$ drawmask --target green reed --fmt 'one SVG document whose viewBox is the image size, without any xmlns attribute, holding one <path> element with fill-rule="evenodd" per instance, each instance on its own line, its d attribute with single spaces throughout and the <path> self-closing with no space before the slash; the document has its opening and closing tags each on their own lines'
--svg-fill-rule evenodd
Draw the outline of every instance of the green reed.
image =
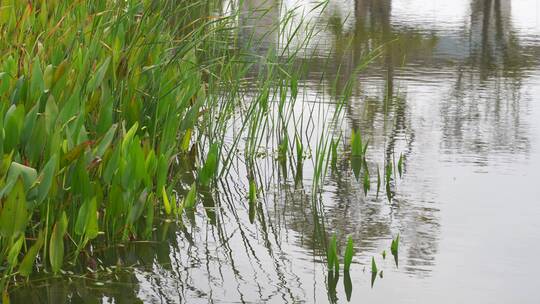
<svg viewBox="0 0 540 304">
<path fill-rule="evenodd" d="M 90 255 L 89 245 L 101 242 L 110 243 L 144 238 L 151 234 L 156 220 L 175 217 L 180 220 L 183 214 L 193 212 L 198 202 L 210 197 L 218 179 L 227 175 L 241 143 L 247 164 L 253 164 L 263 151 L 275 149 L 286 173 L 288 158 L 295 171 L 296 185 L 302 185 L 304 160 L 313 160 L 313 198 L 323 185 L 329 164 L 336 168 L 342 134 L 334 134 L 331 127 L 339 123 L 343 109 L 352 95 L 353 80 L 348 81 L 336 101 L 333 113 L 314 113 L 314 107 L 305 110 L 329 119 L 313 148 L 304 121 L 294 116 L 293 106 L 302 97 L 300 79 L 307 68 L 294 62 L 297 51 L 317 33 L 311 28 L 298 48 L 291 48 L 291 37 L 301 30 L 302 24 L 291 28 L 292 14 L 286 15 L 276 27 L 282 38 L 283 46 L 280 52 L 257 56 L 243 52 L 235 39 L 234 21 L 238 16 L 219 17 L 211 16 L 212 2 L 192 0 L 178 1 L 135 0 L 121 1 L 104 0 L 88 1 L 47 0 L 29 2 L 7 0 L 0 7 L 0 65 L 0 257 L 1 289 L 21 277 L 29 277 L 36 268 L 60 274 L 67 262 L 75 264 L 81 255 Z M 358 160 L 365 194 L 370 190 L 371 181 L 366 160 L 367 140 L 363 142 L 359 130 L 351 138 L 352 158 Z M 250 221 L 255 222 L 259 186 L 251 178 L 248 192 Z M 193 176 L 184 192 L 176 188 L 177 179 L 181 179 L 174 166 L 186 166 Z M 335 237 L 329 247 L 328 266 L 340 270 Z M 350 238 L 344 257 L 345 269 L 349 269 L 354 254 Z M 392 166 L 386 165 L 384 178 L 389 201 Z M 356 74 L 380 53 L 377 49 L 356 68 Z M 245 90 L 246 80 L 259 89 L 249 95 Z M 317 208 L 314 198 L 314 217 L 323 219 L 322 208 Z M 382 178 L 377 167 L 377 196 Z M 239 126 L 231 138 L 227 138 L 232 125 Z M 403 162 L 401 156 L 397 167 L 401 177 Z M 257 45 L 257 38 L 250 38 L 247 45 Z M 204 208 L 211 219 L 211 208 Z"/>
<path fill-rule="evenodd" d="M 37 266 L 58 274 L 67 261 L 76 262 L 79 255 L 88 255 L 88 245 L 95 242 L 123 241 L 145 237 L 151 231 L 155 218 L 177 216 L 196 207 L 198 199 L 228 167 L 230 159 L 224 156 L 223 143 L 229 122 L 235 116 L 252 128 L 252 141 L 261 140 L 260 130 L 267 127 L 255 124 L 266 119 L 267 97 L 273 86 L 273 81 L 291 76 L 270 69 L 261 80 L 262 95 L 246 112 L 241 111 L 242 84 L 253 64 L 246 55 L 231 49 L 230 21 L 234 16 L 218 18 L 210 15 L 212 3 L 201 1 L 122 1 L 100 0 L 87 2 L 59 0 L 25 2 L 8 0 L 0 8 L 0 83 L 0 270 L 3 274 L 0 287 L 5 288 L 13 278 L 29 276 Z M 174 190 L 172 166 L 187 159 L 194 167 L 196 179 L 185 195 L 179 196 Z M 238 135 L 232 142 L 239 143 Z"/>
</svg>

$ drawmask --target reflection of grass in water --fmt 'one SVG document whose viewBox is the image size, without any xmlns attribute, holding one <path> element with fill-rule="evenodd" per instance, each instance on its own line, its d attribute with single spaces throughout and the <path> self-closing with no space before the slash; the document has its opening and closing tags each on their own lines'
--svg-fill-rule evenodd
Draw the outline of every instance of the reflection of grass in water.
<svg viewBox="0 0 540 304">
<path fill-rule="evenodd" d="M 88 245 L 106 241 L 142 239 L 151 232 L 154 220 L 162 211 L 167 216 L 181 216 L 183 211 L 193 209 L 197 201 L 197 183 L 203 189 L 210 186 L 215 178 L 225 172 L 229 164 L 220 157 L 228 122 L 235 114 L 248 125 L 265 117 L 264 104 L 265 94 L 245 113 L 237 111 L 241 106 L 238 102 L 244 77 L 252 64 L 244 55 L 227 49 L 230 18 L 208 19 L 209 4 L 194 1 L 181 5 L 173 3 L 96 1 L 82 4 L 59 1 L 28 5 L 18 1 L 12 1 L 0 10 L 2 30 L 6 38 L 2 43 L 1 96 L 11 102 L 0 107 L 2 165 L 0 169 L 3 203 L 0 213 L 0 260 L 4 275 L 1 285 L 5 285 L 12 274 L 30 275 L 34 261 L 58 274 L 66 259 L 76 261 L 81 253 L 87 254 Z M 180 161 L 193 162 L 194 183 L 182 200 L 176 199 L 170 167 Z M 269 91 L 274 82 L 291 76 L 281 72 L 268 71 L 263 82 Z M 196 151 L 207 151 L 205 157 Z M 254 125 L 255 130 L 267 127 Z M 229 91 L 222 95 L 224 85 Z"/>
<path fill-rule="evenodd" d="M 291 152 L 298 186 L 303 182 L 303 159 L 310 158 L 314 164 L 314 181 L 312 186 L 314 221 L 319 225 L 320 240 L 325 243 L 324 214 L 315 197 L 322 186 L 329 162 L 336 163 L 339 144 L 329 126 L 336 124 L 351 92 L 352 82 L 345 85 L 343 97 L 337 101 L 335 110 L 314 149 L 305 134 L 309 127 L 293 119 L 293 106 L 297 99 L 299 77 L 307 67 L 295 67 L 294 59 L 298 50 L 290 49 L 291 39 L 286 40 L 281 56 L 268 53 L 261 64 L 239 50 L 228 49 L 231 18 L 208 18 L 209 4 L 191 2 L 188 6 L 165 4 L 103 1 L 81 4 L 59 0 L 52 5 L 45 3 L 32 7 L 13 1 L 12 5 L 3 7 L 0 21 L 7 39 L 1 45 L 3 62 L 1 77 L 0 95 L 11 102 L 0 107 L 0 124 L 3 128 L 0 171 L 3 203 L 0 216 L 0 263 L 4 266 L 2 288 L 11 279 L 21 274 L 27 276 L 37 267 L 59 273 L 68 260 L 75 263 L 92 254 L 88 246 L 147 238 L 153 233 L 155 221 L 169 218 L 181 220 L 184 213 L 194 223 L 194 209 L 201 200 L 209 218 L 215 218 L 212 194 L 216 178 L 227 175 L 238 146 L 243 143 L 247 164 L 255 165 L 261 145 L 273 149 L 272 143 L 264 143 L 265 136 L 280 137 L 279 155 L 284 163 Z M 255 82 L 260 89 L 252 99 L 243 94 L 245 79 L 256 63 L 261 66 Z M 257 184 L 253 178 L 249 185 L 250 222 L 263 215 L 257 211 Z M 240 132 L 233 137 L 231 145 L 224 145 L 232 118 L 242 122 Z M 364 187 L 369 186 L 369 171 L 364 172 Z M 185 189 L 175 187 L 187 179 L 190 186 Z M 294 36 L 305 25 L 298 25 L 292 32 Z M 302 43 L 307 42 L 315 32 L 310 32 Z M 372 56 L 359 66 L 358 71 L 370 61 Z M 290 23 L 291 14 L 281 22 Z M 173 166 L 186 169 L 174 172 Z M 293 135 L 281 136 L 291 130 Z"/>
</svg>

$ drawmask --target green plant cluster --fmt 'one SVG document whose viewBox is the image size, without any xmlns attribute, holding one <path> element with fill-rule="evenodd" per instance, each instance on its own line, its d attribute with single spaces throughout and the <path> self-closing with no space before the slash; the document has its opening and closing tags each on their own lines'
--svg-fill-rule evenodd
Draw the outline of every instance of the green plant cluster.
<svg viewBox="0 0 540 304">
<path fill-rule="evenodd" d="M 170 212 L 168 178 L 175 155 L 187 150 L 207 116 L 203 111 L 211 106 L 196 48 L 209 39 L 207 23 L 196 25 L 200 17 L 185 13 L 193 11 L 195 4 L 184 3 L 176 6 L 171 1 L 116 1 L 106 0 L 84 1 L 50 0 L 32 1 L 6 0 L 0 6 L 0 173 L 0 270 L 4 275 L 1 286 L 14 274 L 29 276 L 37 259 L 41 266 L 59 273 L 69 253 L 74 260 L 94 238 L 104 235 L 109 239 L 128 239 L 151 231 L 155 212 Z M 203 167 L 204 184 L 208 184 L 216 170 L 218 148 L 213 144 L 210 163 Z M 135 227 L 140 220 L 147 224 L 141 230 Z M 172 24 L 171 18 L 185 18 Z"/>
</svg>

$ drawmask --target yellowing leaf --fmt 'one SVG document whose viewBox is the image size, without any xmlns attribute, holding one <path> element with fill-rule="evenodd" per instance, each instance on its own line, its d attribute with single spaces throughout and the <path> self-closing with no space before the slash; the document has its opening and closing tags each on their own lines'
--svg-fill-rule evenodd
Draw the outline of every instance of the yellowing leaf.
<svg viewBox="0 0 540 304">
<path fill-rule="evenodd" d="M 164 205 L 165 211 L 168 216 L 171 212 L 172 211 L 171 208 L 170 202 L 166 193 L 165 187 L 162 188 L 162 193 Z"/>
</svg>

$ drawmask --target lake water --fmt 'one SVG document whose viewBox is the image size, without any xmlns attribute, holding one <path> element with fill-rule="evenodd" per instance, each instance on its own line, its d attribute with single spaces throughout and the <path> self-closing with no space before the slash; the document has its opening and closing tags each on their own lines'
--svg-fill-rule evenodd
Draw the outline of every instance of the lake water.
<svg viewBox="0 0 540 304">
<path fill-rule="evenodd" d="M 254 37 L 259 43 L 252 51 L 262 54 L 283 50 L 283 36 L 267 34 L 267 30 L 287 17 L 296 26 L 301 20 L 317 28 L 298 56 L 309 71 L 299 81 L 299 99 L 292 109 L 305 145 L 313 149 L 340 93 L 328 88 L 333 81 L 341 89 L 352 77 L 356 81 L 335 133 L 343 134 L 337 168 L 327 174 L 320 195 L 311 195 L 313 162 L 306 159 L 300 184 L 291 171 L 286 177 L 270 156 L 260 161 L 255 174 L 263 190 L 253 223 L 249 219 L 245 165 L 240 157 L 234 160 L 232 172 L 220 182 L 214 198 L 202 197 L 208 213 L 201 207 L 182 227 L 169 222 L 158 226 L 154 241 L 114 247 L 98 254 L 101 264 L 112 268 L 83 277 L 68 275 L 69 279 L 39 278 L 29 286 L 19 286 L 12 294 L 12 303 L 259 303 L 348 303 L 342 273 L 334 291 L 326 269 L 325 250 L 327 239 L 336 233 L 343 248 L 348 235 L 353 237 L 356 251 L 350 275 L 350 303 L 538 303 L 540 266 L 536 262 L 540 248 L 540 0 L 330 0 L 324 7 L 308 1 L 262 2 L 258 0 L 223 4 L 222 14 L 235 9 L 246 10 L 238 22 L 244 31 L 239 43 Z M 355 178 L 348 155 L 351 129 L 360 130 L 369 143 L 368 154 L 372 171 L 386 160 L 404 155 L 404 173 L 394 184 L 392 201 L 372 190 L 364 196 L 362 183 Z M 356 75 L 355 68 L 378 46 L 381 54 Z M 398 267 L 390 253 L 390 242 L 399 232 L 400 240 Z M 371 283 L 371 260 L 373 256 L 383 274 Z M 250 18 L 253 7 L 264 7 L 265 14 Z M 291 43 L 300 45 L 305 34 L 300 34 Z M 286 15 L 294 8 L 295 16 Z"/>
</svg>

